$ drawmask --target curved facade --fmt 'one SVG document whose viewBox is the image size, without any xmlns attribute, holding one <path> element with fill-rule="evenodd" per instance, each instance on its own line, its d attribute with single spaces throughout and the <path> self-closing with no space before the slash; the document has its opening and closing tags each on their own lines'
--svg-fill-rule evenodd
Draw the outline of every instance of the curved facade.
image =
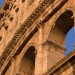
<svg viewBox="0 0 75 75">
<path fill-rule="evenodd" d="M 67 73 L 68 69 L 70 69 L 66 67 L 66 69 L 67 71 L 64 71 L 64 69 L 65 65 L 62 65 L 68 63 L 72 64 L 75 61 L 71 62 L 74 56 L 74 51 L 67 56 L 65 58 L 64 53 L 66 49 L 64 43 L 65 45 L 65 38 L 66 36 L 68 31 L 74 26 L 75 20 L 75 1 L 73 0 L 5 0 L 3 5 L 0 11 L 0 75 L 38 75 L 74 75 L 75 73 L 73 72 L 71 72 Z M 70 67 L 74 69 L 74 65 L 70 65 Z M 51 68 L 55 65 L 57 67 L 53 68 Z M 63 71 L 59 70 L 58 68 L 61 68 Z M 66 61 L 64 62 L 62 60 Z M 60 64 L 57 64 L 58 63 Z"/>
</svg>

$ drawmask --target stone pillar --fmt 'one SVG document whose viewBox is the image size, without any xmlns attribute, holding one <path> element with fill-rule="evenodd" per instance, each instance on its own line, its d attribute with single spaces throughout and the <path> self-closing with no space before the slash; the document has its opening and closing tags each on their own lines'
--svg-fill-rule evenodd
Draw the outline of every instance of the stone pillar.
<svg viewBox="0 0 75 75">
<path fill-rule="evenodd" d="M 54 65 L 64 57 L 64 54 L 65 48 L 51 41 L 47 40 L 44 44 L 43 47 L 44 45 L 43 50 L 43 74 L 44 74 Z"/>
<path fill-rule="evenodd" d="M 43 75 L 43 34 L 44 36 L 43 31 L 43 26 L 40 26 L 38 29 L 38 47 L 36 56 L 35 63 L 35 75 Z"/>
<path fill-rule="evenodd" d="M 43 46 L 43 74 L 47 72 L 48 70 L 48 51 L 50 50 L 50 46 L 49 43 L 45 43 Z"/>
</svg>

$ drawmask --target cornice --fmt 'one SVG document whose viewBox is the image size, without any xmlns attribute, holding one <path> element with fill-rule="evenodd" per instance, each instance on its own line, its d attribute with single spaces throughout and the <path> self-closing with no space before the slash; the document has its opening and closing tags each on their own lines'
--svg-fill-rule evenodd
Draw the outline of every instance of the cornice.
<svg viewBox="0 0 75 75">
<path fill-rule="evenodd" d="M 66 51 L 66 48 L 61 45 L 58 44 L 50 40 L 47 40 L 43 45 L 49 44 L 50 45 L 58 50 L 63 50 L 63 52 Z"/>
</svg>

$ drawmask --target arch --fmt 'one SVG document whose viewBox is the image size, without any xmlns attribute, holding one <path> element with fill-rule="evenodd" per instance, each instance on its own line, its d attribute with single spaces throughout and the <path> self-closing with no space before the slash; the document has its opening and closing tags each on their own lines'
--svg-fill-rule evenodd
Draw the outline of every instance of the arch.
<svg viewBox="0 0 75 75">
<path fill-rule="evenodd" d="M 52 28 L 50 32 L 49 37 L 48 39 L 53 42 L 58 44 L 62 46 L 64 46 L 65 42 L 65 40 L 67 33 L 74 25 L 74 19 L 70 17 L 74 16 L 73 15 L 73 12 L 69 10 L 67 10 L 61 14 L 57 19 L 55 22 L 55 24 L 53 28 Z"/>
<path fill-rule="evenodd" d="M 50 25 L 49 26 L 48 32 L 49 32 L 46 36 L 47 36 L 48 39 L 50 32 L 54 26 L 55 26 L 55 23 L 60 16 L 65 12 L 67 11 L 71 11 L 73 15 L 74 13 L 74 8 L 71 6 L 64 6 L 66 7 L 61 7 L 63 8 L 58 11 L 57 12 L 52 18 L 54 20 L 52 20 Z M 72 15 L 72 17 L 73 17 L 73 16 Z M 49 20 L 49 19 L 48 18 L 48 20 Z M 47 39 L 46 38 L 46 40 L 47 40 Z"/>
<path fill-rule="evenodd" d="M 20 74 L 29 75 L 34 75 L 35 63 L 35 53 L 36 51 L 34 46 L 30 46 L 25 53 L 21 61 L 19 72 Z"/>
</svg>

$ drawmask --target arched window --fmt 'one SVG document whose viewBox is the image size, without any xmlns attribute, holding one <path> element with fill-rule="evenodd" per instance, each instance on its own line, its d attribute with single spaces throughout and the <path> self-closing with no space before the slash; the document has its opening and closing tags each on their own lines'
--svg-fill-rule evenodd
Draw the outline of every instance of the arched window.
<svg viewBox="0 0 75 75">
<path fill-rule="evenodd" d="M 67 34 L 70 29 L 74 26 L 74 19 L 72 18 L 73 14 L 73 12 L 68 10 L 66 11 L 60 15 L 58 19 L 56 20 L 55 25 L 50 32 L 49 40 L 57 44 L 58 45 L 60 45 L 59 48 L 60 46 L 65 48 L 65 44 L 66 40 L 65 42 Z M 61 48 L 60 52 L 62 50 Z"/>
<path fill-rule="evenodd" d="M 21 62 L 20 69 L 20 73 L 26 75 L 34 75 L 35 63 L 35 50 L 34 46 L 32 46 L 28 48 Z"/>
</svg>

